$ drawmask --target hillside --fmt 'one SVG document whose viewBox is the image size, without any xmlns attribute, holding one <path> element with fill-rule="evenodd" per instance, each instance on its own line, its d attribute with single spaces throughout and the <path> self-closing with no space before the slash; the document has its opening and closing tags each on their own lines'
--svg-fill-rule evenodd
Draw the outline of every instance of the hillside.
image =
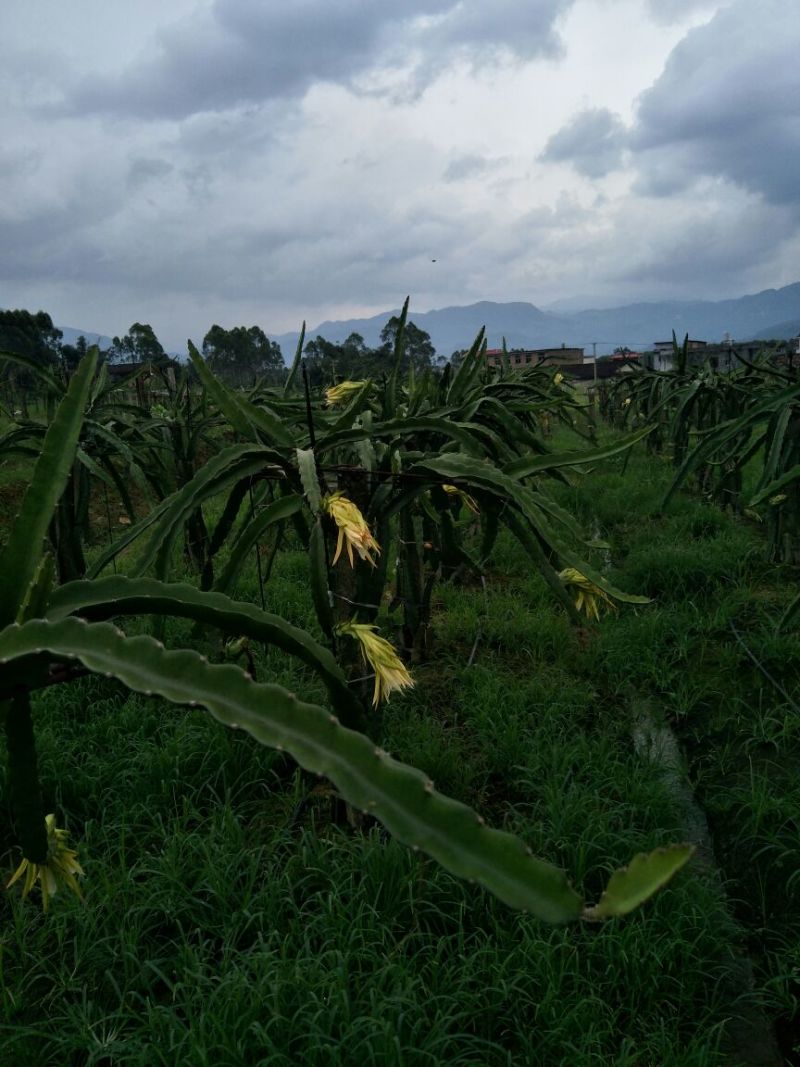
<svg viewBox="0 0 800 1067">
<path fill-rule="evenodd" d="M 598 354 L 606 354 L 619 345 L 642 349 L 671 336 L 671 331 L 710 341 L 721 340 L 726 332 L 736 339 L 776 335 L 768 331 L 791 326 L 796 334 L 800 314 L 800 282 L 782 288 L 722 301 L 680 301 L 637 303 L 614 308 L 592 309 L 574 312 L 546 312 L 532 304 L 523 302 L 503 303 L 485 301 L 423 312 L 411 312 L 412 321 L 429 333 L 439 354 L 448 356 L 455 350 L 468 346 L 481 326 L 485 324 L 490 347 L 500 346 L 504 335 L 510 347 L 580 346 L 589 350 L 596 341 Z M 307 332 L 308 340 L 321 335 L 332 342 L 342 342 L 352 331 L 361 334 L 368 346 L 378 345 L 381 328 L 399 309 L 392 309 L 368 318 L 324 322 Z M 273 337 L 280 344 L 285 357 L 295 350 L 298 334 L 293 332 Z"/>
<path fill-rule="evenodd" d="M 687 331 L 693 338 L 719 342 L 727 332 L 736 340 L 787 338 L 800 334 L 800 283 L 722 301 L 662 301 L 576 311 L 545 311 L 531 303 L 482 301 L 463 306 L 454 306 L 422 312 L 410 312 L 416 325 L 429 333 L 438 354 L 445 356 L 470 345 L 481 326 L 485 326 L 490 347 L 500 347 L 504 336 L 509 347 L 580 346 L 590 352 L 595 341 L 598 355 L 608 354 L 621 344 L 640 350 L 651 346 L 657 340 L 669 340 L 673 328 L 681 338 Z M 361 334 L 368 346 L 378 346 L 383 325 L 400 310 L 396 307 L 371 317 L 323 322 L 307 332 L 307 341 L 319 336 L 338 344 L 354 332 Z M 61 326 L 64 342 L 73 344 L 80 334 L 105 349 L 111 345 L 111 338 L 89 330 Z M 299 333 L 272 334 L 265 322 L 268 335 L 280 344 L 285 359 L 289 362 L 295 350 Z M 201 325 L 195 333 L 201 337 L 205 327 Z"/>
</svg>

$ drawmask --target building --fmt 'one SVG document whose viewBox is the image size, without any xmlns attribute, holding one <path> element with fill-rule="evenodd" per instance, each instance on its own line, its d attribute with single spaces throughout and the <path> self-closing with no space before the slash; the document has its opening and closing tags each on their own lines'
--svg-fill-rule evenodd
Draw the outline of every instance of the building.
<svg viewBox="0 0 800 1067">
<path fill-rule="evenodd" d="M 513 368 L 531 365 L 560 366 L 579 364 L 583 362 L 584 352 L 582 348 L 562 346 L 558 348 L 545 348 L 528 350 L 522 349 L 515 349 L 508 352 L 509 365 Z M 487 362 L 494 367 L 502 364 L 502 349 L 487 349 L 486 354 Z"/>
<path fill-rule="evenodd" d="M 727 339 L 720 343 L 711 343 L 703 341 L 688 341 L 687 368 L 698 368 L 706 365 L 713 369 L 726 373 L 742 365 L 742 359 L 751 362 L 760 354 L 762 343 L 754 341 L 739 343 Z M 669 342 L 656 342 L 653 351 L 642 354 L 641 365 L 647 369 L 659 371 L 668 371 L 677 368 L 672 341 Z"/>
<path fill-rule="evenodd" d="M 658 354 L 665 355 L 672 355 L 674 348 L 674 344 L 672 340 L 667 341 L 654 342 L 653 350 Z M 686 344 L 689 352 L 700 351 L 709 346 L 707 341 L 687 339 Z M 682 347 L 682 341 L 678 347 Z"/>
<path fill-rule="evenodd" d="M 638 352 L 624 356 L 620 355 L 598 360 L 595 364 L 592 360 L 580 364 L 564 365 L 561 369 L 565 376 L 575 381 L 591 382 L 604 380 L 622 374 L 631 373 L 632 369 L 639 365 Z"/>
<path fill-rule="evenodd" d="M 647 354 L 643 365 L 652 370 L 665 371 L 672 369 L 674 365 L 674 349 L 673 340 L 654 342 L 653 350 Z M 703 361 L 702 354 L 708 346 L 706 341 L 688 339 L 687 348 L 690 357 L 687 365 L 697 365 L 697 353 L 701 354 L 699 362 Z"/>
</svg>

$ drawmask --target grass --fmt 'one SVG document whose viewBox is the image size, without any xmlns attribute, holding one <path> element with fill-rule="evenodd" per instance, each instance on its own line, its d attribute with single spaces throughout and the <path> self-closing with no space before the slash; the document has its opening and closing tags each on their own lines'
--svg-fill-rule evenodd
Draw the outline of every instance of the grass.
<svg viewBox="0 0 800 1067">
<path fill-rule="evenodd" d="M 3 954 L 5 1016 L 0 1032 L 0 1052 L 44 1062 L 117 1063 L 551 1063 L 712 1063 L 720 1023 L 733 992 L 725 989 L 728 921 L 704 876 L 691 872 L 633 921 L 600 928 L 553 929 L 512 912 L 374 831 L 355 833 L 331 826 L 323 797 L 295 833 L 288 826 L 301 783 L 277 757 L 215 726 L 200 714 L 177 712 L 92 679 L 77 684 L 69 699 L 51 692 L 40 703 L 43 773 L 53 803 L 66 812 L 88 860 L 87 906 L 64 899 L 47 919 L 9 896 Z M 670 805 L 644 766 L 632 767 L 612 739 L 594 747 L 576 724 L 589 710 L 577 689 L 552 701 L 554 679 L 519 690 L 510 717 L 522 746 L 506 762 L 515 804 L 484 804 L 553 858 L 567 863 L 579 882 L 596 896 L 608 865 L 679 831 L 670 821 Z M 465 740 L 459 750 L 483 790 L 495 770 L 480 757 L 498 732 L 489 713 L 513 679 L 481 668 L 453 710 Z M 409 735 L 411 744 L 401 745 L 404 724 L 412 709 L 398 704 L 387 727 L 397 755 L 413 755 L 445 772 L 440 785 L 453 785 L 456 768 L 442 767 L 448 734 L 457 727 L 442 716 L 440 737 Z"/>
<path fill-rule="evenodd" d="M 597 642 L 588 649 L 593 677 L 602 676 L 604 687 L 622 694 L 632 689 L 650 696 L 680 738 L 695 792 L 707 816 L 733 912 L 744 929 L 766 1009 L 775 1024 L 786 1062 L 800 1062 L 800 923 L 796 907 L 800 859 L 800 708 L 794 697 L 800 682 L 800 646 L 797 633 L 775 635 L 775 624 L 796 590 L 797 573 L 765 563 L 762 531 L 688 495 L 679 495 L 664 514 L 661 505 L 672 471 L 642 451 L 634 454 L 624 477 L 616 461 L 568 494 L 572 507 L 599 520 L 602 534 L 611 541 L 615 580 L 625 588 L 652 595 L 657 601 L 648 611 L 628 613 L 603 625 Z"/>
<path fill-rule="evenodd" d="M 709 814 L 727 895 L 710 869 L 695 862 L 640 912 L 619 923 L 552 928 L 514 912 L 371 828 L 336 825 L 325 788 L 310 786 L 288 760 L 220 727 L 204 715 L 131 694 L 106 679 L 86 679 L 38 695 L 34 710 L 46 799 L 80 842 L 87 872 L 85 905 L 59 895 L 47 919 L 13 893 L 2 898 L 0 1060 L 89 1065 L 225 1064 L 493 1065 L 544 1064 L 702 1067 L 731 1062 L 725 1024 L 757 996 L 781 1026 L 785 1049 L 791 1048 L 799 927 L 790 905 L 797 892 L 798 718 L 733 638 L 731 619 L 761 663 L 792 693 L 800 663 L 791 638 L 774 638 L 770 621 L 790 594 L 760 561 L 758 535 L 704 504 L 680 496 L 664 517 L 657 500 L 670 475 L 658 461 L 636 453 L 623 476 L 621 460 L 602 465 L 577 488 L 563 488 L 564 500 L 612 542 L 613 578 L 624 588 L 657 597 L 655 605 L 607 618 L 593 636 L 574 632 L 511 540 L 501 539 L 486 589 L 450 584 L 438 590 L 434 661 L 418 670 L 418 688 L 390 703 L 385 720 L 385 747 L 431 774 L 437 787 L 474 805 L 492 822 L 522 834 L 535 852 L 564 867 L 587 898 L 596 900 L 611 870 L 639 850 L 685 837 L 685 814 L 662 768 L 633 749 L 633 701 L 646 696 L 679 733 L 697 793 Z M 268 609 L 313 627 L 303 553 L 282 551 L 268 589 Z M 308 673 L 276 652 L 256 651 L 258 672 L 316 700 L 322 692 Z M 735 951 L 744 942 L 756 956 L 758 989 L 749 995 L 738 982 Z M 258 600 L 253 568 L 240 579 L 239 596 Z M 190 639 L 188 623 L 168 626 L 169 644 Z M 7 812 L 0 847 L 11 865 L 13 844 Z M 474 661 L 466 666 L 479 627 L 481 635 Z"/>
</svg>

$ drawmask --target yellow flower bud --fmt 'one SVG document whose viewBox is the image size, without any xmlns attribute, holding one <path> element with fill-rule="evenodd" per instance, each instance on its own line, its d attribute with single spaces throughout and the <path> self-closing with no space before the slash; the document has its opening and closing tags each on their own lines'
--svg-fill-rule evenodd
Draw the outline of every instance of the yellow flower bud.
<svg viewBox="0 0 800 1067">
<path fill-rule="evenodd" d="M 413 687 L 414 682 L 408 670 L 389 641 L 378 635 L 376 625 L 345 622 L 336 626 L 336 634 L 349 636 L 359 642 L 363 659 L 369 663 L 375 672 L 375 685 L 372 704 L 376 706 L 383 700 L 387 700 L 393 691 Z"/>
<path fill-rule="evenodd" d="M 356 381 L 347 380 L 339 383 L 325 390 L 325 395 L 326 401 L 329 406 L 333 406 L 345 402 L 355 393 L 361 389 L 368 383 L 366 380 Z"/>
<path fill-rule="evenodd" d="M 366 522 L 357 506 L 345 496 L 340 490 L 323 498 L 321 502 L 321 510 L 333 519 L 338 528 L 338 539 L 333 564 L 337 562 L 344 546 L 346 544 L 350 566 L 354 566 L 353 548 L 355 548 L 362 560 L 367 560 L 373 567 L 376 563 L 370 552 L 380 553 L 380 547 L 372 535 Z"/>
<path fill-rule="evenodd" d="M 42 865 L 24 858 L 15 872 L 7 883 L 7 889 L 25 875 L 25 879 L 22 895 L 24 899 L 31 891 L 36 882 L 40 882 L 42 897 L 43 910 L 47 911 L 50 897 L 54 896 L 62 882 L 81 899 L 82 895 L 75 876 L 85 874 L 77 859 L 77 852 L 67 847 L 67 831 L 57 828 L 54 814 L 48 814 L 45 819 L 48 845 L 46 860 Z"/>
<path fill-rule="evenodd" d="M 575 568 L 566 568 L 560 572 L 558 576 L 564 585 L 572 589 L 575 595 L 575 606 L 578 611 L 584 613 L 589 620 L 594 619 L 599 621 L 601 604 L 610 610 L 616 611 L 616 606 L 608 594 Z"/>
</svg>

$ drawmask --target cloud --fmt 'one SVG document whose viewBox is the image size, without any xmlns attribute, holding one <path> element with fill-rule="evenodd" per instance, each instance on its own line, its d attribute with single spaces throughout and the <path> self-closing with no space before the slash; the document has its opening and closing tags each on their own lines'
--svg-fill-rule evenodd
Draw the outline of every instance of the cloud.
<svg viewBox="0 0 800 1067">
<path fill-rule="evenodd" d="M 241 105 L 299 98 L 315 83 L 328 82 L 354 86 L 359 77 L 379 67 L 404 68 L 416 89 L 437 76 L 446 65 L 461 56 L 490 58 L 500 49 L 521 60 L 557 52 L 559 45 L 553 22 L 574 0 L 496 0 L 490 9 L 480 0 L 408 0 L 401 5 L 373 0 L 294 0 L 290 3 L 260 0 L 217 0 L 211 9 L 161 32 L 151 55 L 114 76 L 85 78 L 70 90 L 62 107 L 73 114 L 97 113 L 154 118 L 182 119 L 203 112 L 227 110 Z"/>
<path fill-rule="evenodd" d="M 665 25 L 682 20 L 692 15 L 697 11 L 713 10 L 717 5 L 711 0 L 647 0 L 647 7 L 651 16 L 655 21 Z"/>
<path fill-rule="evenodd" d="M 174 169 L 173 165 L 165 160 L 158 158 L 142 156 L 133 159 L 130 164 L 128 175 L 128 183 L 131 188 L 137 189 L 151 182 L 156 182 L 160 179 L 167 177 Z"/>
<path fill-rule="evenodd" d="M 796 107 L 800 96 L 800 23 L 795 6 L 779 0 L 739 0 L 720 10 L 708 23 L 689 32 L 671 53 L 661 76 L 641 98 L 631 140 L 640 172 L 639 191 L 665 197 L 691 187 L 701 176 L 713 176 L 736 184 L 776 204 L 790 204 L 800 211 L 800 185 L 795 174 L 800 153 L 800 124 Z"/>
<path fill-rule="evenodd" d="M 544 54 L 560 54 L 561 42 L 554 28 L 555 19 L 571 6 L 571 0 L 494 0 L 490 6 L 483 0 L 462 0 L 444 5 L 447 9 L 438 24 L 425 32 L 430 50 L 436 55 L 441 49 L 460 48 L 474 48 L 484 55 L 494 49 L 506 50 L 522 60 Z"/>
<path fill-rule="evenodd" d="M 590 178 L 599 178 L 622 166 L 624 148 L 626 141 L 626 129 L 619 116 L 605 108 L 583 110 L 577 114 L 564 126 L 550 137 L 540 157 L 542 161 L 570 163 L 578 173 Z"/>
<path fill-rule="evenodd" d="M 624 212 L 624 222 L 629 231 L 641 236 L 631 243 L 627 260 L 621 258 L 611 272 L 622 283 L 650 287 L 657 285 L 666 291 L 687 294 L 694 290 L 706 297 L 728 296 L 760 286 L 786 241 L 791 242 L 794 231 L 786 208 L 766 203 L 756 196 L 731 186 L 722 196 L 716 183 L 704 180 L 684 198 L 673 197 L 667 213 L 660 204 L 655 210 L 651 201 L 632 202 Z"/>
<path fill-rule="evenodd" d="M 30 55 L 30 31 L 22 25 L 0 72 L 0 170 L 5 194 L 0 200 L 0 305 L 43 306 L 63 323 L 114 335 L 136 320 L 151 322 L 167 348 L 178 348 L 189 333 L 198 341 L 214 320 L 227 326 L 258 321 L 268 333 L 397 307 L 408 292 L 416 310 L 487 299 L 543 302 L 585 291 L 607 304 L 668 296 L 722 296 L 794 281 L 800 248 L 794 171 L 797 32 L 775 0 L 730 3 L 704 26 L 684 31 L 708 10 L 702 3 L 664 0 L 672 24 L 657 27 L 646 15 L 648 0 L 411 0 L 405 4 L 371 0 L 198 0 L 189 20 L 190 0 L 178 0 L 155 19 L 137 14 L 134 37 L 113 67 L 114 24 L 133 17 L 108 8 L 102 63 L 85 48 L 90 21 L 86 15 L 60 62 L 52 57 L 61 40 L 46 19 L 39 53 Z M 62 30 L 79 17 L 62 13 Z"/>
<path fill-rule="evenodd" d="M 443 174 L 443 181 L 448 182 L 458 182 L 482 177 L 502 167 L 507 161 L 503 159 L 493 159 L 475 154 L 469 153 L 455 157 L 449 162 Z"/>
</svg>

